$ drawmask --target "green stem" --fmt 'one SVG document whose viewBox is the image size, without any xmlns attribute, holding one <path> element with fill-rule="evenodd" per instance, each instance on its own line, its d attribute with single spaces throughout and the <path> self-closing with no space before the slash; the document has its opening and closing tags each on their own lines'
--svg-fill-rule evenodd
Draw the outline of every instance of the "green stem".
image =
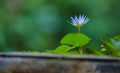
<svg viewBox="0 0 120 73">
<path fill-rule="evenodd" d="M 79 52 L 79 54 L 81 54 L 82 56 L 83 52 L 83 47 L 82 46 L 78 48 Z M 80 33 L 80 27 L 78 27 L 78 33 Z"/>
<path fill-rule="evenodd" d="M 83 54 L 83 50 L 82 45 L 79 49 L 79 54 L 83 55 L 81 54 Z"/>
<path fill-rule="evenodd" d="M 80 27 L 78 27 L 78 33 L 80 33 Z"/>
</svg>

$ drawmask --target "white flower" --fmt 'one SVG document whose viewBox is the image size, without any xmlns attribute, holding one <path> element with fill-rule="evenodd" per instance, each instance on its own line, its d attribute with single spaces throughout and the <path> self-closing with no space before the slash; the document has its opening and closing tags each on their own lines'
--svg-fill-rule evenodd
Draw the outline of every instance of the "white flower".
<svg viewBox="0 0 120 73">
<path fill-rule="evenodd" d="M 83 15 L 78 16 L 80 17 L 75 16 L 74 18 L 72 17 L 71 16 L 71 21 L 72 25 L 77 26 L 79 28 L 83 25 L 87 23 L 89 20 L 90 19 Z"/>
</svg>

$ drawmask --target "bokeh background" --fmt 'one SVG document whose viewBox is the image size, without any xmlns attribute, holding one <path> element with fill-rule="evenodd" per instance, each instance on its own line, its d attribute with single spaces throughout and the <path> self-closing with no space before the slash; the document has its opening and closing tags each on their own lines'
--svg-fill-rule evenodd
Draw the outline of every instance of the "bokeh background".
<svg viewBox="0 0 120 73">
<path fill-rule="evenodd" d="M 74 16 L 76 15 L 83 14 L 89 17 L 90 18 L 90 22 L 89 22 L 81 28 L 81 32 L 87 35 L 92 39 L 89 45 L 85 45 L 88 47 L 91 47 L 96 49 L 99 48 L 100 44 L 100 37 L 106 37 L 104 36 L 111 37 L 120 34 L 120 0 L 0 0 L 0 51 L 23 51 L 30 50 L 37 51 L 41 52 L 46 50 L 47 49 L 55 49 L 59 44 L 60 39 L 66 34 L 69 33 L 73 32 L 77 32 L 77 28 L 76 28 L 67 22 L 68 19 L 70 22 L 70 16 Z"/>
</svg>

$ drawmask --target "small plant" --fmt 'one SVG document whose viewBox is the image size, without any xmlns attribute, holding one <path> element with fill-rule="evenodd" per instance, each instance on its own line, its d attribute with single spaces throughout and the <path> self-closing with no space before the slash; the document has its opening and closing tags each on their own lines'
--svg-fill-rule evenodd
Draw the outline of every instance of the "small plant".
<svg viewBox="0 0 120 73">
<path fill-rule="evenodd" d="M 102 43 L 101 45 L 102 45 L 101 49 L 85 48 L 83 47 L 87 44 L 89 44 L 89 42 L 91 38 L 90 38 L 86 35 L 80 32 L 80 28 L 89 21 L 89 18 L 84 15 L 80 15 L 79 17 L 75 16 L 74 19 L 72 16 L 71 18 L 71 22 L 68 21 L 69 23 L 76 27 L 77 27 L 78 31 L 78 33 L 70 33 L 64 36 L 60 41 L 60 44 L 62 45 L 58 46 L 55 50 L 49 50 L 45 51 L 48 53 L 52 53 L 65 54 L 77 54 L 84 55 L 82 54 L 97 55 L 102 55 L 100 56 L 107 55 L 116 56 L 120 56 L 120 36 L 116 36 L 112 38 L 106 38 L 106 37 L 101 39 Z"/>
</svg>

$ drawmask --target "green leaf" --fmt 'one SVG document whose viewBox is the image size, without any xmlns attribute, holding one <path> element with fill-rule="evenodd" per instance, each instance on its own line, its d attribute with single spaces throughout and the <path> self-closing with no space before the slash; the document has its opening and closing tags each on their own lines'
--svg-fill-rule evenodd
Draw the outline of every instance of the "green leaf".
<svg viewBox="0 0 120 73">
<path fill-rule="evenodd" d="M 120 57 L 120 51 L 118 51 L 117 54 L 118 57 Z"/>
<path fill-rule="evenodd" d="M 61 42 L 59 43 L 64 44 L 70 45 L 76 47 L 77 47 L 86 45 L 89 41 L 90 40 L 89 37 L 86 36 L 86 35 L 79 33 L 72 33 L 68 34 L 62 38 Z"/>
<path fill-rule="evenodd" d="M 120 50 L 120 41 L 113 39 L 111 39 L 111 43 L 114 45 L 117 50 Z"/>
<path fill-rule="evenodd" d="M 65 53 L 66 54 L 77 54 L 78 55 L 79 54 L 78 50 L 74 49 L 72 49 Z"/>
<path fill-rule="evenodd" d="M 120 50 L 120 35 L 118 35 L 114 37 L 111 41 L 114 46 L 119 50 Z"/>
<path fill-rule="evenodd" d="M 85 48 L 85 52 L 86 54 L 90 54 L 102 56 L 104 55 L 101 51 L 96 49 L 90 48 Z"/>
<path fill-rule="evenodd" d="M 110 55 L 115 56 L 117 55 L 117 50 L 113 44 L 111 43 L 111 39 L 109 38 L 102 38 L 102 42 L 104 46 L 105 47 L 107 52 L 109 52 Z"/>
<path fill-rule="evenodd" d="M 67 45 L 60 45 L 62 46 L 58 46 L 54 51 L 54 52 L 62 54 L 64 54 L 70 50 L 74 48 L 75 47 L 71 47 Z"/>
<path fill-rule="evenodd" d="M 119 40 L 120 42 L 120 35 L 118 35 L 114 37 L 115 40 Z"/>
</svg>

